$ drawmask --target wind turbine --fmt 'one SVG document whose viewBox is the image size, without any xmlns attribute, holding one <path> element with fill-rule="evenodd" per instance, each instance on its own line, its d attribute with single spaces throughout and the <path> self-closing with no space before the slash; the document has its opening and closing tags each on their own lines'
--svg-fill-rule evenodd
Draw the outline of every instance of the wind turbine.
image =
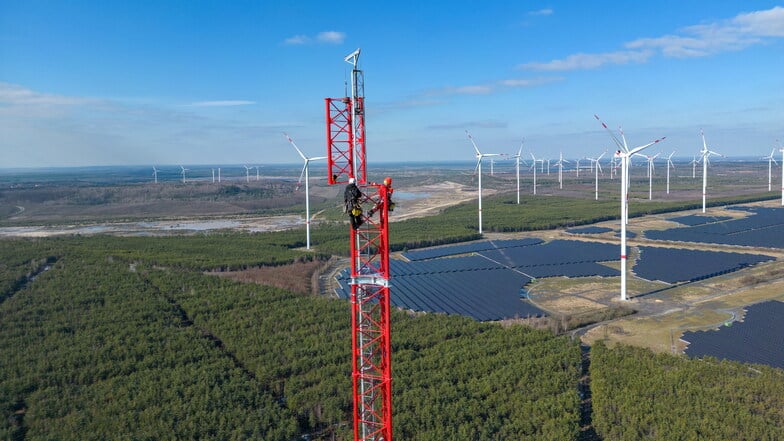
<svg viewBox="0 0 784 441">
<path fill-rule="evenodd" d="M 533 153 L 530 153 L 532 158 L 532 165 L 531 169 L 533 170 L 533 194 L 536 195 L 536 163 L 539 162 L 543 165 L 544 161 L 543 159 L 536 159 Z"/>
<path fill-rule="evenodd" d="M 775 147 L 771 151 L 770 155 L 762 158 L 760 159 L 767 159 L 769 164 L 768 188 L 768 192 L 772 190 L 772 163 L 776 163 L 777 166 L 778 164 L 776 161 L 773 157 L 773 156 L 775 152 Z"/>
<path fill-rule="evenodd" d="M 692 165 L 693 170 L 693 174 L 692 179 L 696 178 L 696 165 L 699 164 L 700 161 L 696 159 L 696 156 L 693 156 L 693 160 L 689 163 Z"/>
<path fill-rule="evenodd" d="M 652 200 L 652 180 L 654 169 L 654 160 L 658 157 L 660 153 L 652 156 L 648 155 L 644 155 L 637 153 L 636 156 L 640 156 L 646 158 L 648 162 L 648 166 L 649 188 L 649 200 Z"/>
<path fill-rule="evenodd" d="M 189 169 L 185 168 L 182 166 L 180 166 L 181 168 L 182 182 L 185 183 L 186 181 L 186 171 L 189 171 Z"/>
<path fill-rule="evenodd" d="M 784 206 L 784 148 L 780 149 L 780 150 L 782 153 L 782 198 L 781 205 Z"/>
<path fill-rule="evenodd" d="M 711 155 L 724 156 L 708 149 L 702 129 L 701 130 L 701 135 L 703 142 L 703 148 L 700 153 L 702 158 L 701 159 L 703 163 L 703 175 L 702 198 L 702 212 L 705 213 L 706 211 L 706 201 L 707 179 L 707 169 L 709 161 L 709 156 Z"/>
<path fill-rule="evenodd" d="M 664 137 L 644 145 L 636 147 L 630 150 L 627 145 L 625 137 L 621 131 L 623 142 L 622 144 L 615 135 L 599 117 L 595 115 L 596 118 L 608 132 L 619 149 L 615 152 L 615 156 L 621 159 L 622 176 L 621 183 L 621 253 L 620 257 L 621 261 L 621 301 L 627 301 L 626 284 L 626 279 L 627 275 L 626 266 L 627 261 L 626 248 L 626 224 L 628 221 L 628 183 L 627 179 L 628 169 L 628 161 L 631 156 L 652 145 L 661 141 Z"/>
<path fill-rule="evenodd" d="M 158 184 L 158 170 L 154 165 L 153 167 L 153 171 L 154 183 Z"/>
<path fill-rule="evenodd" d="M 522 161 L 521 156 L 524 140 L 523 140 L 518 151 L 516 155 L 512 156 L 515 158 L 516 166 L 517 193 L 517 204 L 520 204 L 520 162 Z"/>
<path fill-rule="evenodd" d="M 259 181 L 260 180 L 259 173 L 259 166 L 255 166 L 254 168 L 256 169 L 256 181 Z"/>
<path fill-rule="evenodd" d="M 606 150 L 597 158 L 586 158 L 591 162 L 591 166 L 595 171 L 595 200 L 598 200 L 598 177 L 600 172 L 602 172 L 600 162 L 601 158 L 606 154 Z M 593 166 L 595 162 L 595 167 Z"/>
<path fill-rule="evenodd" d="M 569 161 L 564 160 L 562 152 L 559 152 L 559 160 L 555 163 L 558 167 L 558 169 L 559 189 L 562 189 L 563 179 L 563 167 L 564 163 L 568 163 Z"/>
<path fill-rule="evenodd" d="M 671 159 L 676 152 L 677 151 L 673 151 L 667 158 L 667 182 L 666 193 L 669 194 L 670 192 L 670 168 L 675 168 L 674 164 L 671 160 Z"/>
<path fill-rule="evenodd" d="M 309 163 L 312 161 L 327 159 L 327 157 L 308 157 L 299 149 L 291 138 L 285 133 L 284 134 L 292 146 L 293 146 L 304 162 L 303 168 L 298 181 L 298 185 L 302 182 L 304 174 L 305 186 L 306 208 L 306 249 L 310 250 L 310 220 L 311 222 L 309 204 Z"/>
<path fill-rule="evenodd" d="M 466 129 L 466 133 L 474 148 L 476 153 L 477 163 L 475 171 L 478 171 L 478 218 L 479 226 L 478 230 L 479 234 L 482 234 L 482 203 L 481 168 L 482 158 L 486 157 L 501 156 L 500 154 L 488 153 L 481 153 L 476 144 L 473 138 L 470 133 Z"/>
<path fill-rule="evenodd" d="M 221 181 L 221 169 L 222 168 L 218 167 L 218 183 L 222 182 Z"/>
<path fill-rule="evenodd" d="M 244 167 L 246 170 L 246 183 L 249 183 L 249 170 L 253 167 L 250 167 L 246 165 L 244 165 Z"/>
<path fill-rule="evenodd" d="M 576 168 L 575 166 L 576 174 L 576 178 L 579 178 L 580 162 L 580 158 L 576 159 Z"/>
</svg>

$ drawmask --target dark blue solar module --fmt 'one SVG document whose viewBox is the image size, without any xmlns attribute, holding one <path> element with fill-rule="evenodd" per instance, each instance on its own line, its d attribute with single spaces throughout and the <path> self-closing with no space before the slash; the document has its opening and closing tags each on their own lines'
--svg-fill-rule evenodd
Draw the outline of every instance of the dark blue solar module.
<svg viewBox="0 0 784 441">
<path fill-rule="evenodd" d="M 784 369 L 784 320 L 781 319 L 784 314 L 784 302 L 776 301 L 769 301 L 748 307 L 743 322 L 735 323 L 728 327 L 723 327 L 717 331 L 708 331 L 686 332 L 681 339 L 689 343 L 685 354 L 694 357 L 709 356 L 749 363 L 763 364 L 778 368 Z"/>
<path fill-rule="evenodd" d="M 646 231 L 645 236 L 650 239 L 660 240 L 694 242 L 703 243 L 714 243 L 743 246 L 777 248 L 784 248 L 784 208 L 743 207 L 737 209 L 751 213 L 747 218 L 729 220 L 690 227 L 677 228 L 660 231 Z"/>
<path fill-rule="evenodd" d="M 413 261 L 423 260 L 436 258 L 455 255 L 471 253 L 485 250 L 535 245 L 544 242 L 540 239 L 536 238 L 525 238 L 521 239 L 504 240 L 488 241 L 481 241 L 455 245 L 409 251 L 402 254 L 407 259 Z"/>
<path fill-rule="evenodd" d="M 566 232 L 572 234 L 600 234 L 614 230 L 612 228 L 602 227 L 591 226 L 589 227 L 575 228 L 567 229 Z"/>
<path fill-rule="evenodd" d="M 634 273 L 639 277 L 649 280 L 655 280 L 672 283 L 701 280 L 741 269 L 745 267 L 766 261 L 774 260 L 773 257 L 763 255 L 721 252 L 680 249 L 653 247 L 639 247 L 640 255 L 633 269 Z"/>
<path fill-rule="evenodd" d="M 530 282 L 530 278 L 511 270 L 498 267 L 490 269 L 436 273 L 413 273 L 406 275 L 393 276 L 390 289 L 392 306 L 419 311 L 453 314 L 468 316 L 480 321 L 497 320 L 508 318 L 546 315 L 543 311 L 520 298 L 520 292 L 523 286 Z M 351 290 L 346 270 L 338 277 L 339 289 L 335 291 L 342 298 L 349 298 Z"/>
<path fill-rule="evenodd" d="M 609 277 L 620 276 L 620 271 L 594 262 L 581 262 L 579 263 L 573 263 L 550 265 L 544 265 L 524 267 L 519 267 L 516 269 L 524 274 L 534 278 L 557 277 L 565 276 L 570 277 L 592 277 L 596 276 L 605 277 Z"/>
<path fill-rule="evenodd" d="M 571 263 L 611 261 L 619 258 L 619 249 L 617 245 L 573 240 L 555 240 L 544 244 L 527 247 L 518 247 L 484 251 L 479 254 L 503 265 L 514 268 L 519 267 L 527 267 L 543 265 L 558 265 Z"/>
<path fill-rule="evenodd" d="M 634 238 L 638 235 L 635 233 L 627 230 L 626 233 L 627 238 Z M 615 237 L 620 237 L 621 234 L 619 230 L 617 233 L 616 231 Z"/>
<path fill-rule="evenodd" d="M 684 225 L 693 226 L 701 225 L 733 219 L 731 217 L 723 216 L 715 217 L 711 216 L 689 215 L 687 216 L 683 216 L 671 218 L 666 219 L 668 220 L 680 223 Z"/>
</svg>

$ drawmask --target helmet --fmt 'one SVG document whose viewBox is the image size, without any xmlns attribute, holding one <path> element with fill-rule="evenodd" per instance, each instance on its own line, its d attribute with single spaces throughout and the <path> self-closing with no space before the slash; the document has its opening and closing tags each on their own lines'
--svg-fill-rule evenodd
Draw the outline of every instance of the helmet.
<svg viewBox="0 0 784 441">
<path fill-rule="evenodd" d="M 386 186 L 390 186 L 392 182 L 392 178 L 390 177 L 386 177 L 385 179 L 384 177 L 383 184 Z"/>
<path fill-rule="evenodd" d="M 354 184 L 355 182 L 355 178 L 351 177 L 353 178 L 349 178 L 348 183 L 350 184 Z"/>
</svg>

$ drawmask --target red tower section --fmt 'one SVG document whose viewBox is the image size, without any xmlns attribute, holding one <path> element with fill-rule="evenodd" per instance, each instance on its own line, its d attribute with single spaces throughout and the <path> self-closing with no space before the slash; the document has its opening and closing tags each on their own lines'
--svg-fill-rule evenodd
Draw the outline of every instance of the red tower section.
<svg viewBox="0 0 784 441">
<path fill-rule="evenodd" d="M 366 174 L 364 100 L 362 71 L 357 69 L 359 49 L 344 59 L 353 64 L 351 98 L 326 98 L 328 178 L 329 184 L 347 184 L 350 177 L 354 178 L 361 191 L 362 225 L 356 229 L 350 227 L 352 332 L 352 362 L 353 424 L 355 441 L 392 441 L 391 356 L 388 217 L 392 195 L 391 181 L 385 181 L 385 185 L 367 182 Z"/>
</svg>

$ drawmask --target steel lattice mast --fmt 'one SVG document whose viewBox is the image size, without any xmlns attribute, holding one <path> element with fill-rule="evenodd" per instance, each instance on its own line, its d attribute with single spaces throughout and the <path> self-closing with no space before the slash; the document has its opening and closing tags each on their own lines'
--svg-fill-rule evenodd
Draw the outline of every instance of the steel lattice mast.
<svg viewBox="0 0 784 441">
<path fill-rule="evenodd" d="M 392 441 L 391 357 L 388 214 L 392 189 L 388 180 L 385 185 L 367 182 L 365 154 L 364 86 L 363 73 L 357 67 L 360 49 L 344 58 L 352 65 L 352 97 L 326 98 L 328 180 L 329 184 L 345 184 L 353 177 L 362 191 L 363 223 L 360 228 L 351 229 L 350 240 L 351 263 L 352 349 L 353 419 L 354 441 Z"/>
</svg>

